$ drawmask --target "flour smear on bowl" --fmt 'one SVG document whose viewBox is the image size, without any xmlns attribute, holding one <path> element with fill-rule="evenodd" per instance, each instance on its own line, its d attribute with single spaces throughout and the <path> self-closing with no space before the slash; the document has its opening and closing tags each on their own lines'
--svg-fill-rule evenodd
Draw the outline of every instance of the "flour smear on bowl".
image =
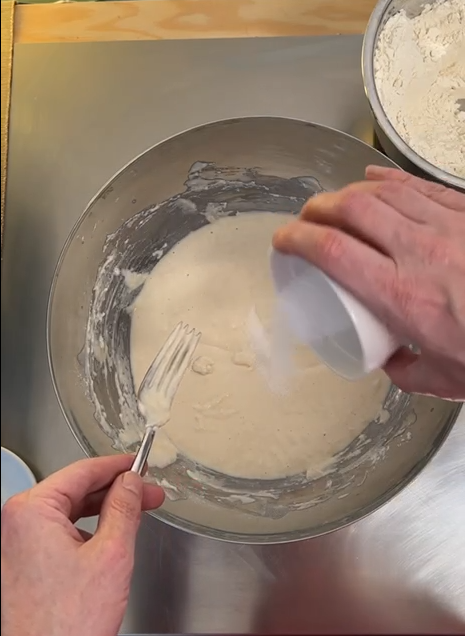
<svg viewBox="0 0 465 636">
<path fill-rule="evenodd" d="M 425 5 L 421 13 L 415 17 L 410 17 L 403 9 L 389 18 L 380 33 L 374 57 L 374 70 L 376 87 L 383 107 L 392 125 L 407 144 L 423 158 L 450 174 L 465 178 L 465 0 L 445 0 Z"/>
</svg>

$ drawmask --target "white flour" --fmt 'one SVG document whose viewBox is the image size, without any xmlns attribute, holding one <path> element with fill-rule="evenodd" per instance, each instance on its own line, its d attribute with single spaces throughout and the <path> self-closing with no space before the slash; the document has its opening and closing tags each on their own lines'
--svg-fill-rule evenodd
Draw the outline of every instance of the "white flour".
<svg viewBox="0 0 465 636">
<path fill-rule="evenodd" d="M 465 0 L 446 0 L 427 5 L 419 16 L 410 18 L 403 9 L 391 17 L 386 23 L 380 35 L 374 61 L 375 81 L 381 102 L 390 121 L 404 141 L 421 156 L 432 164 L 460 177 L 465 177 L 465 103 L 458 100 L 465 100 Z"/>
</svg>

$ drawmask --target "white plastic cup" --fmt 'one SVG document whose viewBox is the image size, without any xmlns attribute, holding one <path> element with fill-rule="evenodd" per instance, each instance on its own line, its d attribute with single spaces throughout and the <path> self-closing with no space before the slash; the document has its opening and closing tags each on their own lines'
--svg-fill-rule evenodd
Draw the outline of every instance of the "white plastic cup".
<svg viewBox="0 0 465 636">
<path fill-rule="evenodd" d="M 272 249 L 270 259 L 271 272 L 279 304 L 286 317 L 291 331 L 297 340 L 311 348 L 322 361 L 337 374 L 349 380 L 356 380 L 377 369 L 381 368 L 398 348 L 400 344 L 379 320 L 351 294 L 314 266 L 299 257 L 284 254 Z"/>
</svg>

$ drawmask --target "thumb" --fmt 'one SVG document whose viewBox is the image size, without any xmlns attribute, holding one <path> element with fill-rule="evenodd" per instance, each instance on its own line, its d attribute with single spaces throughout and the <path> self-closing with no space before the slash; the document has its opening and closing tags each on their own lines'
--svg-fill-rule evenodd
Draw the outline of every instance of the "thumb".
<svg viewBox="0 0 465 636">
<path fill-rule="evenodd" d="M 126 472 L 116 478 L 107 495 L 102 506 L 96 535 L 105 540 L 117 538 L 125 543 L 127 549 L 132 553 L 134 549 L 136 536 L 140 521 L 143 492 L 143 480 L 138 474 L 131 472 Z"/>
</svg>

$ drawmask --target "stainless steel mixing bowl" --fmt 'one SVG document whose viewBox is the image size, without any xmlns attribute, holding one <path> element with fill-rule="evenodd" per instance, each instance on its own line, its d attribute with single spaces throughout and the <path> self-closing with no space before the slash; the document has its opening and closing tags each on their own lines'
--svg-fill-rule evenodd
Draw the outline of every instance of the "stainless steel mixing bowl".
<svg viewBox="0 0 465 636">
<path fill-rule="evenodd" d="M 379 0 L 372 13 L 365 33 L 362 52 L 362 70 L 366 94 L 370 104 L 375 124 L 375 131 L 382 147 L 387 154 L 401 167 L 420 176 L 430 178 L 449 186 L 465 191 L 465 179 L 453 175 L 430 163 L 415 152 L 398 134 L 386 114 L 377 91 L 374 76 L 374 56 L 379 36 L 387 20 L 393 15 L 402 9 L 412 16 L 418 15 L 426 4 L 432 4 L 443 0 Z"/>
<path fill-rule="evenodd" d="M 362 178 L 367 164 L 393 165 L 390 160 L 362 142 L 346 134 L 311 123 L 275 118 L 245 118 L 209 124 L 186 132 L 160 143 L 133 161 L 109 182 L 89 205 L 67 241 L 57 266 L 50 297 L 48 323 L 49 358 L 56 392 L 67 421 L 86 453 L 92 457 L 129 449 L 120 435 L 122 420 L 140 430 L 129 362 L 130 306 L 138 292 L 127 288 L 120 273 L 126 269 L 140 273 L 150 271 L 156 264 L 162 247 L 167 250 L 191 232 L 206 224 L 209 211 L 232 214 L 263 210 L 297 213 L 306 199 L 317 191 L 335 189 Z M 334 472 L 309 479 L 303 474 L 273 481 L 236 479 L 211 471 L 182 456 L 164 470 L 151 469 L 149 478 L 163 484 L 168 495 L 165 505 L 153 515 L 175 526 L 198 534 L 236 542 L 273 543 L 297 540 L 337 529 L 371 512 L 398 492 L 420 471 L 445 438 L 458 413 L 460 406 L 428 397 L 410 396 L 392 386 L 376 418 L 366 424 L 365 432 L 338 455 Z M 311 403 L 307 425 L 312 426 Z"/>
</svg>

